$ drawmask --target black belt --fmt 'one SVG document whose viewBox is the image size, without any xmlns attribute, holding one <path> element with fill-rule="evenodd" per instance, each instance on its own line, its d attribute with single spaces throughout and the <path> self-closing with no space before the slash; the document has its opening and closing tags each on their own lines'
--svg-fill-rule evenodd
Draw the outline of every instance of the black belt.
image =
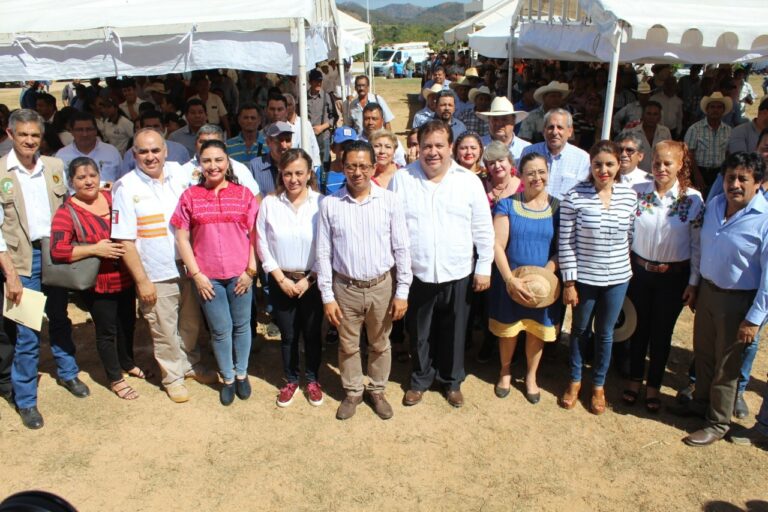
<svg viewBox="0 0 768 512">
<path fill-rule="evenodd" d="M 41 242 L 41 240 L 39 239 L 31 242 L 32 248 L 40 250 L 42 249 Z"/>
<path fill-rule="evenodd" d="M 688 272 L 690 269 L 690 260 L 679 262 L 673 262 L 665 263 L 646 260 L 635 253 L 632 253 L 636 264 L 637 264 L 646 271 L 654 273 L 675 273 Z"/>
<path fill-rule="evenodd" d="M 307 277 L 311 275 L 311 270 L 303 271 L 287 271 L 283 270 L 283 274 L 288 278 L 294 281 L 298 281 Z"/>
<path fill-rule="evenodd" d="M 702 278 L 702 281 L 711 287 L 719 293 L 737 295 L 754 294 L 758 290 L 749 290 L 729 289 L 725 289 L 718 286 L 711 281 L 707 279 Z"/>
</svg>

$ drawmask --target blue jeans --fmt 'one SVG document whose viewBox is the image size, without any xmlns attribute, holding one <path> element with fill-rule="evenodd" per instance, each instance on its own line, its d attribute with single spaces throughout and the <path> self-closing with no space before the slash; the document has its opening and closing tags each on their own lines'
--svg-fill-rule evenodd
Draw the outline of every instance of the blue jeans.
<svg viewBox="0 0 768 512">
<path fill-rule="evenodd" d="M 73 379 L 78 376 L 79 370 L 75 358 L 75 348 L 71 334 L 71 323 L 67 315 L 68 290 L 55 287 L 46 287 L 45 291 L 47 298 L 45 309 L 49 323 L 49 337 L 52 353 L 56 362 L 58 378 L 65 381 Z M 20 408 L 28 408 L 37 405 L 38 370 L 40 347 L 40 333 L 17 323 L 17 336 L 11 376 L 16 405 Z M 42 291 L 41 272 L 41 251 L 33 248 L 31 273 L 30 277 L 20 276 L 23 287 L 38 291 Z"/>
<path fill-rule="evenodd" d="M 579 302 L 577 306 L 573 308 L 571 342 L 570 346 L 571 382 L 578 382 L 582 381 L 582 372 L 583 362 L 582 357 L 583 345 L 588 338 L 590 318 L 595 311 L 594 323 L 595 327 L 594 339 L 595 347 L 593 366 L 593 386 L 603 387 L 610 363 L 614 328 L 619 316 L 627 290 L 629 282 L 603 287 L 590 285 L 577 282 L 576 286 Z"/>
<path fill-rule="evenodd" d="M 211 332 L 212 346 L 221 375 L 225 382 L 232 382 L 236 376 L 245 377 L 247 373 L 251 344 L 251 328 L 250 324 L 251 312 L 252 287 L 245 293 L 241 295 L 235 295 L 235 289 L 238 278 L 234 277 L 229 279 L 211 279 L 214 295 L 213 299 L 207 301 L 198 296 Z"/>
</svg>

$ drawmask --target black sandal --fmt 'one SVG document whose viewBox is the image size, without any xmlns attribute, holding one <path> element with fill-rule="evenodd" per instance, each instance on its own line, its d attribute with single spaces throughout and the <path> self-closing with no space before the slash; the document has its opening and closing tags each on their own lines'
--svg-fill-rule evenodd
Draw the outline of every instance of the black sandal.
<svg viewBox="0 0 768 512">
<path fill-rule="evenodd" d="M 645 406 L 646 410 L 650 413 L 654 413 L 654 414 L 659 412 L 661 408 L 661 400 L 657 397 L 646 397 L 645 402 Z"/>
<path fill-rule="evenodd" d="M 637 401 L 639 397 L 639 392 L 630 390 L 626 388 L 622 393 L 622 400 L 625 404 L 630 406 L 634 405 Z"/>
</svg>

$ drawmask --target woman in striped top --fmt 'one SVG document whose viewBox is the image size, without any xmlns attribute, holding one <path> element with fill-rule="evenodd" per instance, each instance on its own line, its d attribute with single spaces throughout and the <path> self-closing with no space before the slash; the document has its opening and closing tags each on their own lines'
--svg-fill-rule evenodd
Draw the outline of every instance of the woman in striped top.
<svg viewBox="0 0 768 512">
<path fill-rule="evenodd" d="M 198 292 L 202 308 L 211 330 L 213 341 L 213 349 L 224 383 L 220 391 L 220 404 L 227 406 L 233 402 L 236 394 L 242 401 L 250 397 L 251 389 L 247 374 L 251 343 L 251 303 L 253 278 L 256 274 L 255 239 L 255 220 L 259 205 L 258 201 L 248 189 L 237 182 L 225 145 L 221 140 L 210 140 L 203 143 L 200 150 L 200 162 L 203 172 L 198 185 L 189 187 L 181 196 L 170 222 L 176 229 L 176 240 L 179 252 Z"/>
<path fill-rule="evenodd" d="M 111 242 L 111 193 L 99 189 L 100 179 L 99 166 L 89 157 L 78 157 L 70 163 L 67 174 L 68 183 L 74 192 L 56 212 L 52 220 L 50 245 L 52 260 L 62 262 L 72 262 L 95 256 L 102 259 L 94 288 L 83 292 L 82 298 L 93 319 L 96 333 L 96 347 L 109 381 L 111 390 L 120 398 L 130 400 L 138 398 L 138 393 L 123 379 L 123 372 L 138 378 L 147 378 L 145 372 L 135 365 L 133 358 L 133 343 L 135 320 L 135 290 L 130 274 L 121 259 L 125 252 L 122 244 Z M 76 229 L 72 216 L 73 210 L 82 226 L 86 238 Z"/>
<path fill-rule="evenodd" d="M 614 327 L 619 315 L 632 273 L 630 264 L 629 251 L 632 227 L 637 197 L 633 189 L 620 183 L 619 162 L 621 152 L 615 143 L 604 140 L 595 144 L 590 150 L 591 170 L 588 180 L 578 184 L 565 195 L 561 204 L 559 259 L 564 287 L 563 298 L 564 304 L 573 306 L 571 341 L 571 383 L 559 402 L 562 407 L 570 409 L 575 406 L 581 386 L 582 370 L 582 348 L 593 311 L 595 314 L 595 353 L 593 365 L 593 391 L 590 410 L 595 414 L 602 414 L 605 410 L 604 384 L 611 357 Z"/>
</svg>

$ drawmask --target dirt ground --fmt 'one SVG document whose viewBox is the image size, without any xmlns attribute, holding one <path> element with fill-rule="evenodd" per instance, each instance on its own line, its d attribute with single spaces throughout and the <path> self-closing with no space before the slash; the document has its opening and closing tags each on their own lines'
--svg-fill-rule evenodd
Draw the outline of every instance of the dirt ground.
<svg viewBox="0 0 768 512">
<path fill-rule="evenodd" d="M 174 405 L 154 382 L 130 381 L 142 396 L 134 402 L 121 401 L 105 387 L 105 377 L 94 347 L 92 328 L 81 311 L 70 305 L 82 379 L 91 387 L 92 396 L 77 400 L 55 383 L 55 365 L 45 342 L 40 365 L 39 407 L 47 424 L 41 431 L 27 431 L 11 407 L 0 402 L 0 497 L 25 489 L 45 489 L 64 496 L 83 512 L 122 510 L 144 511 L 167 510 L 277 510 L 348 511 L 400 510 L 515 511 L 563 510 L 572 511 L 768 511 L 768 452 L 721 442 L 702 450 L 685 447 L 680 438 L 700 425 L 696 420 L 678 418 L 665 411 L 653 417 L 639 405 L 629 409 L 620 402 L 621 378 L 612 371 L 606 386 L 610 409 L 600 418 L 587 412 L 588 396 L 572 411 L 561 410 L 555 402 L 568 380 L 567 345 L 563 342 L 547 352 L 540 369 L 541 403 L 533 407 L 522 397 L 524 365 L 514 366 L 515 392 L 502 401 L 492 393 L 499 363 L 478 364 L 475 359 L 478 343 L 467 349 L 466 406 L 453 410 L 436 390 L 427 393 L 421 405 L 405 409 L 400 403 L 409 372 L 408 364 L 394 362 L 387 394 L 395 409 L 394 418 L 384 423 L 364 404 L 350 421 L 335 421 L 334 412 L 342 396 L 334 346 L 326 347 L 320 376 L 327 393 L 324 405 L 316 408 L 299 396 L 287 410 L 275 406 L 276 391 L 281 382 L 279 342 L 258 335 L 249 370 L 254 392 L 250 400 L 222 408 L 215 389 L 191 382 L 191 401 Z M 675 390 L 686 382 L 686 369 L 691 357 L 692 315 L 686 311 L 677 324 L 663 395 L 665 405 L 673 403 Z M 385 95 L 396 116 L 395 131 L 403 132 L 407 111 L 406 92 L 418 92 L 417 80 L 376 81 L 377 93 Z M 758 354 L 746 399 L 753 412 L 757 411 L 765 385 L 768 360 L 765 349 Z M 157 373 L 146 326 L 140 322 L 136 337 L 137 361 Z M 0 101 L 16 107 L 18 90 L 0 89 Z M 216 366 L 206 343 L 204 351 L 208 364 Z M 740 423 L 751 426 L 753 416 Z"/>
</svg>

